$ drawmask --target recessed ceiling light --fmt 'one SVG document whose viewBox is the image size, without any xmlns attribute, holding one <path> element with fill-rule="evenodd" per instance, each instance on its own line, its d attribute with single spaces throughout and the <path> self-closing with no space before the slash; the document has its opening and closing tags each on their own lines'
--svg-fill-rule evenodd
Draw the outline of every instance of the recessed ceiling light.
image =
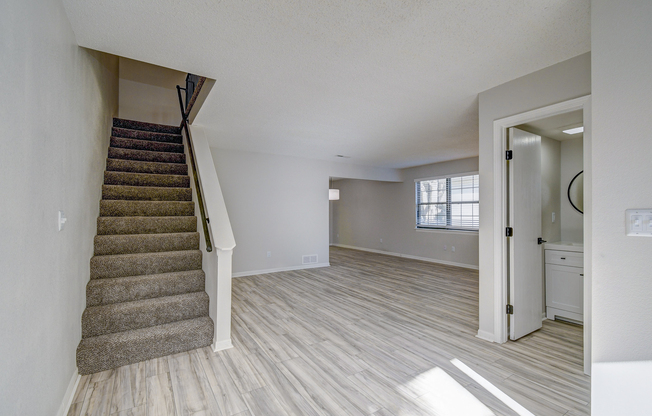
<svg viewBox="0 0 652 416">
<path fill-rule="evenodd" d="M 581 133 L 583 133 L 584 129 L 583 125 L 579 127 L 565 130 L 562 132 L 570 135 Z"/>
</svg>

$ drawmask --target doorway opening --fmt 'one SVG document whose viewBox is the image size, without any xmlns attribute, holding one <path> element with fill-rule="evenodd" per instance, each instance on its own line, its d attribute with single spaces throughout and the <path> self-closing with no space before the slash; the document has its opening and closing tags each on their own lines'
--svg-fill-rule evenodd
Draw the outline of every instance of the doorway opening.
<svg viewBox="0 0 652 416">
<path fill-rule="evenodd" d="M 501 273 L 497 273 L 494 279 L 496 336 L 496 342 L 505 342 L 509 339 L 516 339 L 540 328 L 544 319 L 556 319 L 583 324 L 584 344 L 584 372 L 590 375 L 591 285 L 591 271 L 590 218 L 591 214 L 590 95 L 499 120 L 494 121 L 494 145 L 502 151 L 494 159 L 497 185 L 494 190 L 494 197 L 500 209 L 494 219 L 495 230 L 505 231 L 495 252 L 496 260 L 501 266 Z M 583 137 L 569 135 L 572 139 L 559 141 L 555 136 L 578 125 L 584 125 Z M 574 200 L 573 204 L 566 198 L 569 194 L 573 197 L 583 195 L 583 201 Z M 583 186 L 579 187 L 579 177 L 583 178 Z M 574 177 L 573 185 L 569 191 L 568 186 Z M 574 204 L 583 214 L 572 208 Z M 562 156 L 564 168 L 562 173 Z"/>
</svg>

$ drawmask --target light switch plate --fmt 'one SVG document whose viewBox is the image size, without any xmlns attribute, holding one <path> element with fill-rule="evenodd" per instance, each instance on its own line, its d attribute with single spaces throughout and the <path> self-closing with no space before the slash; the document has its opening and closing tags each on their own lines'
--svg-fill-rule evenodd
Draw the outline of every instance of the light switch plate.
<svg viewBox="0 0 652 416">
<path fill-rule="evenodd" d="M 58 230 L 60 231 L 64 228 L 64 224 L 68 221 L 67 220 L 63 211 L 58 211 Z"/>
<path fill-rule="evenodd" d="M 626 226 L 627 236 L 633 236 L 652 237 L 652 209 L 628 209 L 626 212 Z"/>
</svg>

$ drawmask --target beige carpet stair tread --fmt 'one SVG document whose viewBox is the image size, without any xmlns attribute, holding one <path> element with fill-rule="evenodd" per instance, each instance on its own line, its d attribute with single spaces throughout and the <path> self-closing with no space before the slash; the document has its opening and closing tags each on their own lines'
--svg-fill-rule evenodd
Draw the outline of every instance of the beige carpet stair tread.
<svg viewBox="0 0 652 416">
<path fill-rule="evenodd" d="M 158 217 L 181 216 L 194 216 L 195 205 L 193 201 L 139 201 L 117 200 L 100 200 L 100 217 L 125 217 L 148 216 Z"/>
<path fill-rule="evenodd" d="M 86 306 L 88 307 L 168 296 L 201 291 L 205 290 L 205 273 L 201 270 L 186 271 L 114 278 L 94 279 L 90 280 L 86 288 Z"/>
<path fill-rule="evenodd" d="M 184 175 L 188 175 L 188 164 L 139 161 L 124 159 L 115 159 L 107 158 L 106 169 L 107 171 L 128 172 L 142 173 L 161 174 Z"/>
<path fill-rule="evenodd" d="M 91 374 L 133 363 L 203 347 L 210 345 L 213 340 L 213 321 L 209 316 L 204 317 L 118 333 L 82 339 L 76 352 L 78 370 L 81 375 Z"/>
<path fill-rule="evenodd" d="M 162 252 L 154 253 L 141 253 L 95 256 L 91 258 L 90 267 L 90 279 L 122 277 L 192 270 L 199 270 L 202 266 L 202 254 L 200 250 L 187 250 L 183 251 Z"/>
<path fill-rule="evenodd" d="M 108 151 L 108 158 L 119 159 L 123 159 L 141 161 L 171 163 L 178 163 L 185 164 L 186 162 L 185 154 L 181 153 L 157 152 L 153 151 L 130 149 L 118 148 L 110 147 Z"/>
<path fill-rule="evenodd" d="M 154 216 L 150 217 L 146 216 L 133 217 L 99 217 L 97 221 L 98 225 L 97 235 L 128 234 L 174 233 L 183 232 L 193 232 L 197 230 L 197 216 L 164 216 L 158 217 Z"/>
<path fill-rule="evenodd" d="M 135 138 L 117 137 L 110 137 L 110 146 L 114 148 L 119 148 L 141 150 L 160 152 L 177 153 L 184 153 L 184 145 L 179 143 L 162 142 L 151 140 L 144 140 Z"/>
<path fill-rule="evenodd" d="M 117 127 L 113 127 L 111 131 L 111 137 L 131 138 L 134 139 L 181 144 L 183 141 L 181 134 L 162 133 L 122 128 Z"/>
<path fill-rule="evenodd" d="M 104 185 L 124 185 L 133 186 L 156 187 L 169 187 L 190 188 L 190 177 L 186 175 L 152 174 L 144 173 L 106 171 L 105 170 L 104 179 Z"/>
<path fill-rule="evenodd" d="M 82 338 L 97 336 L 154 326 L 208 315 L 209 299 L 205 291 L 169 296 L 90 307 L 86 308 L 82 316 Z"/>
<path fill-rule="evenodd" d="M 152 132 L 179 135 L 181 134 L 181 128 L 178 126 L 174 126 L 140 121 L 117 118 L 113 118 L 113 127 L 117 128 L 121 128 L 141 131 L 146 132 Z"/>
<path fill-rule="evenodd" d="M 199 250 L 199 232 L 188 232 L 185 233 L 134 234 L 120 235 L 97 235 L 94 239 L 94 255 L 110 255 L 136 253 L 168 252 L 186 250 Z"/>
<path fill-rule="evenodd" d="M 190 188 L 172 188 L 160 187 L 138 186 L 114 185 L 102 185 L 102 199 L 109 200 L 141 200 L 164 201 L 192 201 L 192 192 Z"/>
</svg>

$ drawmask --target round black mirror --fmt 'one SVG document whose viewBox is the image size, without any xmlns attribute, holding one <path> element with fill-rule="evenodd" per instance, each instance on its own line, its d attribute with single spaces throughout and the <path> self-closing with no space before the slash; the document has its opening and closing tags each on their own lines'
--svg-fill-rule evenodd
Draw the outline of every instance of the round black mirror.
<svg viewBox="0 0 652 416">
<path fill-rule="evenodd" d="M 572 205 L 574 209 L 583 214 L 583 171 L 580 171 L 570 182 L 567 193 L 570 204 Z"/>
</svg>

